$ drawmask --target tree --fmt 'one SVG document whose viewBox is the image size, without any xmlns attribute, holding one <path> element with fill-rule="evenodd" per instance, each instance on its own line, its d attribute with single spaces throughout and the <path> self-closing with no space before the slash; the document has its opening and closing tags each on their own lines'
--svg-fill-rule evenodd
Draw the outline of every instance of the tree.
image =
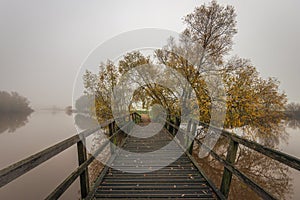
<svg viewBox="0 0 300 200">
<path fill-rule="evenodd" d="M 299 121 L 300 117 L 300 104 L 298 103 L 292 102 L 288 104 L 287 104 L 285 108 L 285 112 L 287 117 L 290 119 L 298 119 Z"/>
<path fill-rule="evenodd" d="M 11 93 L 4 91 L 0 91 L 0 112 L 3 113 L 29 113 L 33 112 L 29 105 L 30 103 L 27 98 L 24 97 L 20 95 L 16 92 L 11 92 Z"/>
<path fill-rule="evenodd" d="M 92 117 L 97 117 L 99 121 L 110 119 L 112 117 L 111 104 L 111 95 L 119 77 L 118 69 L 113 63 L 113 62 L 109 60 L 105 63 L 101 63 L 99 67 L 99 71 L 98 75 L 94 74 L 87 70 L 83 77 L 86 97 L 90 100 L 94 101 L 91 106 L 90 111 L 91 115 L 96 115 Z"/>
<path fill-rule="evenodd" d="M 202 65 L 206 63 L 208 57 L 214 59 L 214 61 L 221 63 L 223 60 L 223 56 L 228 53 L 231 49 L 232 45 L 232 40 L 233 36 L 237 33 L 236 26 L 236 21 L 235 19 L 236 15 L 233 6 L 226 6 L 226 7 L 219 5 L 216 1 L 212 0 L 210 4 L 206 6 L 205 4 L 195 8 L 194 12 L 186 16 L 184 20 L 187 25 L 187 27 L 183 33 L 184 38 L 192 41 L 200 51 L 198 67 L 198 71 L 201 70 Z"/>
<path fill-rule="evenodd" d="M 284 110 L 286 102 L 286 95 L 279 91 L 279 82 L 274 78 L 262 79 L 256 69 L 249 60 L 242 59 L 235 57 L 228 62 L 226 67 L 229 71 L 223 74 L 223 79 L 225 83 L 227 96 L 227 113 L 224 126 L 227 128 L 234 128 L 241 127 L 248 133 L 248 137 L 252 136 L 251 139 L 258 139 L 262 142 L 268 143 L 271 146 L 275 146 L 270 144 L 271 140 L 273 141 L 277 141 L 282 131 L 280 124 L 284 116 L 283 110 Z"/>
<path fill-rule="evenodd" d="M 138 71 L 130 77 L 129 84 L 138 84 L 139 88 L 135 91 L 131 101 L 141 102 L 146 108 L 155 104 L 159 104 L 171 114 L 181 115 L 181 107 L 186 108 L 188 103 L 199 106 L 192 106 L 189 111 L 196 116 L 200 116 L 198 120 L 209 123 L 211 119 L 211 108 L 213 104 L 218 110 L 224 105 L 227 109 L 224 128 L 242 128 L 251 132 L 254 139 L 258 137 L 267 143 L 269 139 L 274 139 L 274 135 L 270 134 L 273 130 L 279 137 L 280 131 L 280 122 L 284 117 L 283 112 L 286 101 L 286 95 L 279 90 L 279 83 L 275 78 L 264 79 L 260 77 L 255 67 L 250 61 L 235 56 L 226 61 L 225 57 L 232 48 L 232 38 L 237 33 L 236 24 L 236 15 L 233 6 L 221 6 L 215 0 L 207 5 L 201 5 L 183 19 L 187 26 L 180 36 L 180 41 L 176 42 L 174 38 L 170 38 L 166 46 L 155 51 L 153 57 L 145 56 L 140 51 L 135 51 L 125 54 L 116 66 L 110 61 L 100 66 L 100 71 L 98 75 L 87 72 L 84 77 L 86 92 L 95 95 L 96 107 L 98 117 L 112 116 L 110 98 L 114 87 L 120 81 L 120 77 L 136 67 L 143 65 L 162 64 L 172 69 L 166 77 L 176 77 L 174 72 L 181 74 L 192 87 L 184 87 L 179 95 L 173 91 L 158 84 L 143 84 L 150 79 L 149 74 Z M 223 83 L 225 94 L 217 92 Z M 156 75 L 163 72 L 153 70 L 150 74 Z M 197 98 L 191 98 L 194 91 Z M 165 82 L 175 81 L 166 78 Z M 213 75 L 221 78 L 216 80 Z M 216 95 L 211 95 L 212 91 Z"/>
</svg>

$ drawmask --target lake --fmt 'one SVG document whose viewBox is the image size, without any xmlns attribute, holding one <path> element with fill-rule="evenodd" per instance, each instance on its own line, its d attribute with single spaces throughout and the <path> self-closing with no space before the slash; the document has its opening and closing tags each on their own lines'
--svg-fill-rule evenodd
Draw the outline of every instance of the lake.
<svg viewBox="0 0 300 200">
<path fill-rule="evenodd" d="M 20 160 L 40 151 L 77 133 L 74 125 L 72 116 L 68 116 L 63 112 L 37 111 L 30 115 L 27 123 L 13 131 L 7 130 L 0 133 L 0 150 L 1 158 L 0 167 L 1 169 Z M 8 199 L 12 200 L 17 199 L 43 199 L 59 184 L 78 166 L 77 159 L 77 153 L 76 144 L 60 154 L 45 162 L 31 171 L 8 184 L 0 189 L 0 199 Z M 77 180 L 66 192 L 61 198 L 67 200 L 80 198 L 79 183 Z M 12 129 L 22 122 L 13 124 L 9 127 Z M 8 127 L 2 128 L 0 129 L 2 130 Z M 3 120 L 1 124 L 3 126 Z"/>
<path fill-rule="evenodd" d="M 63 140 L 77 133 L 74 124 L 72 116 L 67 115 L 63 112 L 37 111 L 28 116 L 27 122 L 23 117 L 19 118 L 7 117 L 1 119 L 0 128 L 0 150 L 1 158 L 0 169 L 27 157 Z M 78 166 L 76 145 L 70 148 L 10 183 L 0 189 L 0 199 L 43 199 L 59 184 Z M 293 199 L 300 199 L 300 173 L 296 171 L 269 160 L 245 149 L 238 163 L 239 168 L 246 173 L 250 173 L 251 178 L 262 184 L 272 192 L 274 191 L 280 198 Z M 279 141 L 278 149 L 295 156 L 300 157 L 299 142 L 300 144 L 300 129 L 296 128 L 286 128 L 287 136 L 286 141 Z M 221 177 L 223 168 L 210 158 L 207 158 L 203 160 L 199 159 L 201 166 L 211 179 L 218 185 Z M 244 197 L 248 199 L 257 199 L 258 197 L 237 180 L 233 179 L 233 185 L 235 189 L 231 190 L 230 199 L 240 199 Z M 81 199 L 78 179 L 63 195 L 60 199 Z M 227 142 L 220 140 L 219 145 L 220 147 Z M 269 177 L 264 177 L 258 172 L 263 172 Z M 256 164 L 261 167 L 252 167 L 251 163 Z M 285 176 L 281 177 L 278 170 Z M 245 192 L 249 195 L 244 196 Z"/>
</svg>

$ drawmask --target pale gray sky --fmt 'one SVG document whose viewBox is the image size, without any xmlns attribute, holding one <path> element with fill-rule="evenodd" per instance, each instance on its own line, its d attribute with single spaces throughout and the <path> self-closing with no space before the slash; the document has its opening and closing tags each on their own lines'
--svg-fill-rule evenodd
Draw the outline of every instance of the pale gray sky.
<svg viewBox="0 0 300 200">
<path fill-rule="evenodd" d="M 0 90 L 16 91 L 25 96 L 32 102 L 33 107 L 57 105 L 62 106 L 71 105 L 73 83 L 78 69 L 91 50 L 108 39 L 123 32 L 141 28 L 162 28 L 180 32 L 185 28 L 181 17 L 193 11 L 194 7 L 208 1 L 184 0 L 128 0 L 124 1 L 110 0 L 53 0 L 49 1 L 33 0 L 22 1 L 10 0 L 0 0 Z M 232 54 L 251 59 L 253 63 L 261 73 L 263 77 L 277 77 L 281 82 L 281 89 L 285 90 L 290 101 L 300 101 L 300 94 L 299 90 L 300 82 L 299 74 L 300 70 L 299 60 L 300 56 L 300 0 L 294 0 L 277 1 L 271 0 L 245 0 L 241 1 L 227 0 L 221 0 L 220 4 L 232 4 L 236 9 L 238 25 L 238 33 L 234 38 L 235 45 Z"/>
</svg>

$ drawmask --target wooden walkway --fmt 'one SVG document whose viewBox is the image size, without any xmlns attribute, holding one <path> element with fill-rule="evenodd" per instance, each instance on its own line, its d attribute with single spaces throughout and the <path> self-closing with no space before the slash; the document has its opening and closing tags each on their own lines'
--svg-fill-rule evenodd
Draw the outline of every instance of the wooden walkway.
<svg viewBox="0 0 300 200">
<path fill-rule="evenodd" d="M 185 153 L 174 162 L 166 166 L 165 163 L 170 161 L 169 159 L 175 156 L 182 154 L 182 150 L 175 142 L 168 148 L 161 151 L 156 151 L 168 144 L 170 144 L 172 137 L 165 129 L 152 137 L 146 138 L 140 138 L 129 136 L 124 144 L 123 149 L 128 151 L 121 152 L 112 163 L 113 168 L 109 168 L 102 181 L 96 190 L 95 197 L 101 199 L 135 199 L 139 198 L 146 199 L 164 199 L 168 198 L 175 199 L 216 199 L 216 196 L 206 179 L 202 175 L 194 165 L 193 163 Z M 138 155 L 133 155 L 129 152 L 144 153 L 154 152 L 158 152 L 142 158 Z M 151 132 L 156 130 L 151 128 L 142 134 L 151 134 Z"/>
<path fill-rule="evenodd" d="M 8 184 L 48 160 L 74 145 L 77 145 L 78 161 L 78 167 L 55 188 L 45 199 L 50 200 L 57 199 L 80 177 L 80 187 L 81 199 L 89 200 L 92 199 L 134 199 L 220 199 L 225 200 L 228 196 L 233 175 L 254 191 L 263 199 L 277 199 L 274 195 L 270 193 L 241 171 L 235 166 L 235 162 L 239 145 L 248 148 L 269 158 L 294 169 L 300 172 L 300 159 L 276 150 L 261 145 L 254 141 L 250 141 L 235 134 L 192 119 L 188 121 L 186 130 L 179 129 L 180 123 L 177 117 L 170 117 L 164 124 L 165 128 L 161 131 L 161 125 L 141 129 L 137 127 L 132 128 L 132 122 L 141 123 L 141 116 L 135 112 L 122 117 L 125 123 L 122 127 L 131 130 L 132 135 L 127 137 L 124 144 L 124 132 L 116 125 L 116 121 L 113 119 L 107 121 L 94 128 L 89 129 L 68 138 L 37 153 L 28 157 L 0 170 L 0 188 Z M 183 152 L 182 148 L 173 139 L 173 135 L 182 140 L 187 140 L 190 133 L 195 133 L 198 124 L 211 129 L 221 131 L 222 136 L 228 138 L 229 142 L 226 158 L 221 157 L 212 148 L 212 150 L 198 139 L 192 141 L 208 150 L 210 155 L 224 166 L 222 181 L 219 189 L 203 174 L 201 169 L 194 159 L 189 153 L 193 147 L 193 143 L 189 147 L 189 152 Z M 85 139 L 101 129 L 108 129 L 107 140 L 102 143 L 96 151 L 94 155 L 99 155 L 107 145 L 114 146 L 109 141 L 117 145 L 119 149 L 115 150 L 109 161 L 110 165 L 106 165 L 95 182 L 90 186 L 88 170 L 89 165 L 94 161 L 95 157 L 93 156 L 88 157 L 85 146 Z M 179 132 L 184 135 L 177 137 Z"/>
</svg>

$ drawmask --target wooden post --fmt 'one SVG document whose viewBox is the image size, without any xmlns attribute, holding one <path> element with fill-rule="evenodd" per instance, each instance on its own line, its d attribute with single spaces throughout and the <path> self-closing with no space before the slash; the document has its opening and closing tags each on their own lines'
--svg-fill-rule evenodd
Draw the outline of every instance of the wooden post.
<svg viewBox="0 0 300 200">
<path fill-rule="evenodd" d="M 222 179 L 221 186 L 220 190 L 226 198 L 228 198 L 230 187 L 231 182 L 232 178 L 232 174 L 228 169 L 224 167 L 223 177 Z M 230 140 L 230 143 L 228 148 L 227 151 L 226 161 L 231 164 L 234 164 L 236 158 L 238 147 L 239 144 L 236 142 L 232 140 Z"/>
<path fill-rule="evenodd" d="M 86 197 L 88 195 L 89 191 L 89 182 L 88 167 L 86 167 L 84 171 L 81 173 L 80 178 L 80 185 L 81 195 L 82 199 Z M 78 160 L 79 166 L 87 160 L 87 157 L 86 148 L 84 144 L 85 142 L 85 138 L 81 138 L 83 139 L 78 142 L 77 143 Z"/>
<path fill-rule="evenodd" d="M 173 134 L 175 135 L 179 129 L 180 123 L 180 118 L 179 117 L 175 117 L 175 124 L 178 128 L 177 131 L 174 127 Z"/>
<path fill-rule="evenodd" d="M 169 131 L 172 135 L 173 131 L 173 127 L 170 125 L 173 124 L 173 122 L 171 118 L 170 117 L 170 121 L 169 121 L 171 124 L 169 124 Z"/>
<path fill-rule="evenodd" d="M 192 121 L 193 120 L 189 119 L 187 127 L 187 132 L 190 132 L 191 131 L 191 127 Z"/>
<path fill-rule="evenodd" d="M 193 134 L 194 135 L 196 131 L 197 127 L 197 123 L 195 122 L 194 121 L 192 128 L 191 134 Z M 193 150 L 194 140 L 192 140 L 191 144 L 189 148 L 189 152 L 192 156 Z M 187 141 L 188 141 L 189 143 L 192 138 L 189 138 L 189 136 Z"/>
<path fill-rule="evenodd" d="M 115 125 L 115 121 L 114 121 L 108 125 L 109 131 L 109 137 L 113 135 L 113 133 L 116 131 L 115 128 L 116 130 Z M 110 144 L 110 150 L 112 154 L 114 152 L 114 148 L 112 144 Z M 114 138 L 111 139 L 114 140 Z"/>
<path fill-rule="evenodd" d="M 114 122 L 113 122 L 108 125 L 109 131 L 109 137 L 113 134 L 114 130 Z"/>
</svg>

